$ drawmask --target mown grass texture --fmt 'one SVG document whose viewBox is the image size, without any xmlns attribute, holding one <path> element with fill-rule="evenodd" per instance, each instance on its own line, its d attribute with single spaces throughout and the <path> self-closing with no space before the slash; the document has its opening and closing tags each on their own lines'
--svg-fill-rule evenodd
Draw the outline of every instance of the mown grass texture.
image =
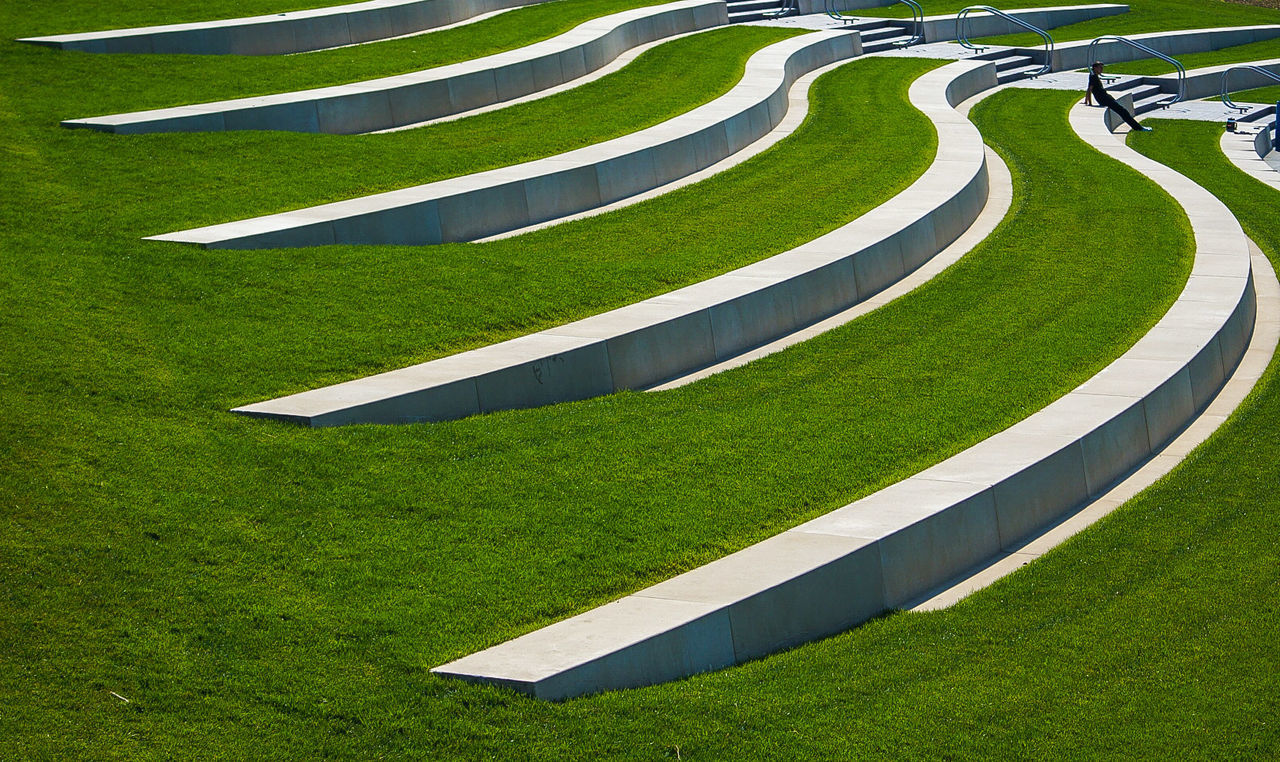
<svg viewBox="0 0 1280 762">
<path fill-rule="evenodd" d="M 679 724 L 669 697 L 759 672 L 758 666 L 653 690 L 551 706 L 427 676 L 428 667 L 713 558 L 917 470 L 1034 410 L 1121 352 L 1169 303 L 1187 271 L 1188 236 L 1176 210 L 1147 183 L 1080 148 L 1064 152 L 1066 94 L 1000 96 L 983 126 L 1007 154 L 1019 183 L 1018 215 L 983 249 L 911 298 L 800 348 L 670 394 L 637 394 L 437 425 L 310 431 L 227 415 L 227 402 L 305 377 L 348 372 L 377 356 L 383 362 L 417 343 L 414 296 L 463 259 L 444 250 L 356 247 L 290 252 L 209 252 L 137 242 L 138 221 L 182 216 L 184 207 L 223 202 L 205 171 L 217 165 L 193 136 L 172 136 L 166 148 L 61 132 L 4 102 L 9 200 L 4 211 L 6 357 L 0 430 L 9 458 L 0 474 L 5 503 L 0 630 L 4 638 L 5 741 L 29 753 L 274 754 L 424 754 L 579 756 L 602 750 L 644 754 L 646 740 L 717 737 L 735 722 L 730 692 L 698 731 Z M 846 131 L 802 171 L 817 179 L 857 134 L 885 146 L 904 123 L 895 117 L 881 129 L 854 126 L 861 97 L 881 104 L 932 63 L 860 62 L 818 82 L 814 108 L 841 114 Z M 774 192 L 754 192 L 756 235 L 795 236 Z M 567 240 L 578 258 L 654 232 L 634 223 L 621 232 Z M 1120 261 L 1087 241 L 1091 230 L 1131 254 Z M 786 732 L 758 745 L 762 755 L 794 744 Z M 663 224 L 668 217 L 636 206 L 637 221 Z M 857 200 L 819 204 L 825 215 L 842 214 Z M 263 136 L 252 158 L 269 162 L 272 136 Z M 757 176 L 761 188 L 778 188 L 783 173 Z M 657 696 L 673 713 L 643 711 Z M 244 196 L 271 193 L 265 184 L 244 186 Z M 579 282 L 565 269 L 558 290 Z"/>
<path fill-rule="evenodd" d="M 652 0 L 561 0 L 519 8 L 474 23 L 422 35 L 285 56 L 93 54 L 12 43 L 16 38 L 144 24 L 128 4 L 90 0 L 62 0 L 47 2 L 0 3 L 0 27 L 6 31 L 0 50 L 5 65 L 33 57 L 37 66 L 50 67 L 70 77 L 92 80 L 94 86 L 73 100 L 62 101 L 59 120 L 285 92 L 348 83 L 436 67 L 516 49 L 561 34 L 590 19 L 656 3 Z M 207 20 L 205 4 L 179 0 L 139 6 L 147 17 L 171 20 L 190 14 L 193 21 Z M 227 9 L 232 16 L 254 15 L 247 9 L 259 6 L 227 1 L 216 7 Z M 245 12 L 229 10 L 244 6 Z"/>
</svg>

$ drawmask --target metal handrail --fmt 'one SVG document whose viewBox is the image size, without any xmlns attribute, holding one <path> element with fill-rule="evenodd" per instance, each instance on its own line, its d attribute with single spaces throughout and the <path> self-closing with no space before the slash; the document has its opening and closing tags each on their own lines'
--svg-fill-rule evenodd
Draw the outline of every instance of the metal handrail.
<svg viewBox="0 0 1280 762">
<path fill-rule="evenodd" d="M 1087 48 L 1086 60 L 1090 62 L 1098 60 L 1094 54 L 1096 46 L 1102 41 L 1117 41 L 1128 45 L 1173 65 L 1178 73 L 1177 93 L 1169 100 L 1158 102 L 1157 106 L 1166 107 L 1184 99 L 1186 94 L 1186 87 L 1185 83 L 1186 71 L 1183 65 L 1179 61 L 1156 50 L 1144 44 L 1122 36 L 1107 35 L 1094 39 Z"/>
<path fill-rule="evenodd" d="M 799 14 L 798 0 L 784 0 L 781 7 L 772 11 L 765 11 L 762 15 L 768 18 L 780 18 L 794 13 Z"/>
<path fill-rule="evenodd" d="M 1280 83 L 1280 75 L 1258 66 L 1245 64 L 1233 66 L 1224 71 L 1221 80 L 1221 101 L 1229 108 L 1237 110 L 1243 113 L 1251 109 L 1247 107 L 1242 107 L 1236 104 L 1229 96 L 1228 77 L 1231 72 L 1237 70 L 1249 70 L 1263 74 Z"/>
<path fill-rule="evenodd" d="M 913 31 L 912 35 L 908 40 L 895 43 L 898 47 L 906 47 L 917 43 L 924 39 L 924 17 L 923 10 L 919 3 L 914 0 L 896 0 L 899 2 L 908 6 L 912 12 L 912 27 Z"/>
<path fill-rule="evenodd" d="M 998 9 L 987 5 L 975 5 L 966 7 L 957 13 L 956 20 L 956 34 L 957 42 L 964 47 L 979 52 L 984 51 L 985 47 L 976 46 L 969 40 L 967 23 L 969 14 L 974 11 L 984 11 L 1002 18 L 1014 24 L 1039 35 L 1045 43 L 1046 58 L 1042 68 L 1030 75 L 1034 77 L 1051 71 L 1055 54 L 1053 38 L 1047 31 Z"/>
</svg>

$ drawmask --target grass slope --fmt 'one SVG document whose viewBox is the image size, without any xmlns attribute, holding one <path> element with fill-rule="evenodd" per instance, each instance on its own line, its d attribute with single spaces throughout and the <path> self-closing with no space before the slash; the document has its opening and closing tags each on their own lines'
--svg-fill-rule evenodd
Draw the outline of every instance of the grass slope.
<svg viewBox="0 0 1280 762">
<path fill-rule="evenodd" d="M 87 79 L 95 83 L 91 91 L 113 106 L 95 106 L 92 98 L 78 111 L 70 110 L 71 103 L 80 103 L 80 95 L 70 88 L 63 93 L 69 109 L 58 113 L 60 119 L 74 118 L 284 92 L 346 83 L 437 67 L 522 47 L 558 35 L 590 19 L 656 3 L 652 0 L 564 0 L 519 8 L 476 23 L 424 35 L 286 56 L 233 56 L 96 54 L 59 50 L 14 42 L 14 38 L 71 32 L 67 19 L 77 19 L 77 27 L 96 29 L 130 23 L 105 12 L 122 6 L 97 0 L 62 0 L 56 3 L 0 3 L 0 28 L 5 31 L 0 46 L 0 61 L 6 66 L 60 71 L 75 79 Z M 176 18 L 204 7 L 189 0 L 175 0 L 154 7 L 157 18 Z"/>
<path fill-rule="evenodd" d="M 1225 48 L 1213 51 L 1181 55 L 1174 57 L 1188 70 L 1233 63 L 1241 63 L 1280 58 L 1280 38 Z M 1161 59 L 1146 59 L 1108 65 L 1108 73 L 1119 73 L 1141 75 L 1159 75 L 1171 73 L 1176 69 Z"/>
<path fill-rule="evenodd" d="M 48 125 L 29 123 L 7 104 L 2 112 L 5 151 L 0 323 L 5 335 L 0 391 L 0 622 L 0 741 L 7 755 L 346 755 L 587 756 L 604 750 L 646 756 L 687 738 L 724 748 L 752 736 L 760 756 L 821 742 L 823 717 L 815 710 L 794 737 L 781 705 L 827 704 L 844 723 L 849 711 L 803 672 L 775 699 L 762 694 L 779 660 L 658 689 L 552 707 L 428 676 L 428 667 L 721 555 L 937 461 L 1046 403 L 1123 351 L 1170 304 L 1189 268 L 1189 235 L 1177 210 L 1148 183 L 1071 141 L 1065 121 L 1071 93 L 1002 94 L 978 115 L 1016 173 L 1016 214 L 987 245 L 912 297 L 786 353 L 668 394 L 636 394 L 436 425 L 311 431 L 226 415 L 226 401 L 278 383 L 293 359 L 322 354 L 310 367 L 350 368 L 372 349 L 403 342 L 425 268 L 441 255 L 391 249 L 228 254 L 143 246 L 130 229 L 141 219 L 209 197 L 217 183 L 195 169 L 210 165 L 199 151 L 128 154 L 116 171 Z M 819 81 L 818 102 L 846 118 L 847 133 L 826 154 L 848 153 L 869 94 L 888 102 L 882 83 L 934 64 L 868 60 Z M 757 234 L 788 228 L 788 212 L 766 204 L 755 216 Z M 576 251 L 608 255 L 621 236 L 579 239 Z M 1000 611 L 992 638 L 1023 626 Z M 911 674 L 877 660 L 879 681 Z M 942 638 L 965 654 L 976 640 Z M 929 653 L 919 646 L 896 652 L 901 660 Z M 874 636 L 901 617 L 861 630 Z"/>
</svg>

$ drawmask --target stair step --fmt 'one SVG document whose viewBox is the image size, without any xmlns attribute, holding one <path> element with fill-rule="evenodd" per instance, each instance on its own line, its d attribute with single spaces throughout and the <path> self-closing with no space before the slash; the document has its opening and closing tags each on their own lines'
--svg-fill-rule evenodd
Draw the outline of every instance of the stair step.
<svg viewBox="0 0 1280 762">
<path fill-rule="evenodd" d="M 859 35 L 864 45 L 867 43 L 903 35 L 904 31 L 902 28 L 894 26 L 880 26 L 870 29 L 859 29 Z"/>
<path fill-rule="evenodd" d="M 779 0 L 741 0 L 743 1 L 728 4 L 728 12 L 730 15 L 763 10 L 777 10 L 780 6 Z"/>
<path fill-rule="evenodd" d="M 1256 109 L 1255 110 L 1237 118 L 1236 122 L 1249 122 L 1260 121 L 1275 114 L 1275 106 L 1271 105 Z"/>
<path fill-rule="evenodd" d="M 1156 109 L 1173 97 L 1173 94 L 1167 93 L 1159 93 L 1140 99 L 1135 99 L 1133 113 L 1138 114 L 1144 113 Z"/>
<path fill-rule="evenodd" d="M 1146 99 L 1155 94 L 1163 94 L 1160 87 L 1155 85 L 1140 85 L 1135 87 L 1113 90 L 1110 91 L 1113 96 L 1118 97 L 1125 95 L 1129 95 L 1136 101 Z"/>
<path fill-rule="evenodd" d="M 904 43 L 912 37 L 908 34 L 902 34 L 896 37 L 878 40 L 869 44 L 863 44 L 863 50 L 864 54 L 879 52 L 894 49 L 901 46 L 896 43 Z"/>
<path fill-rule="evenodd" d="M 1034 63 L 1016 68 L 997 73 L 997 83 L 1002 84 L 1029 78 L 1040 71 L 1044 67 L 1040 64 Z"/>
<path fill-rule="evenodd" d="M 1030 56 L 1016 55 L 1011 55 L 999 59 L 995 59 L 997 73 L 1002 72 L 1010 69 L 1024 67 L 1035 62 Z"/>
</svg>

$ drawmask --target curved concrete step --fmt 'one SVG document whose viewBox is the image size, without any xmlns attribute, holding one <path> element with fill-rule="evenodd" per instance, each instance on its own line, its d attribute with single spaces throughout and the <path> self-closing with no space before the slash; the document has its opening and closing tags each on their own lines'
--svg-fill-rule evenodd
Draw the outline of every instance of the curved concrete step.
<svg viewBox="0 0 1280 762">
<path fill-rule="evenodd" d="M 920 77 L 909 90 L 910 101 L 932 121 L 938 134 L 938 154 L 926 173 L 896 197 L 845 226 L 790 251 L 680 290 L 557 328 L 410 367 L 238 408 L 234 412 L 322 426 L 364 422 L 393 423 L 452 419 L 483 412 L 548 404 L 644 387 L 723 360 L 822 319 L 871 296 L 915 269 L 958 237 L 976 219 L 988 196 L 984 147 L 976 128 L 951 106 L 995 84 L 995 66 L 987 61 L 958 62 Z"/>
<path fill-rule="evenodd" d="M 601 68 L 629 48 L 673 35 L 727 24 L 721 0 L 681 0 L 673 3 L 626 11 L 586 22 L 554 38 L 511 51 L 431 69 L 343 85 L 273 95 L 62 121 L 62 126 L 124 134 L 242 130 L 276 130 L 345 134 L 369 132 L 426 121 L 519 97 L 573 80 Z"/>
<path fill-rule="evenodd" d="M 24 38 L 17 41 L 62 49 L 94 53 L 222 54 L 255 55 L 289 54 L 342 46 L 402 36 L 456 24 L 498 11 L 545 2 L 549 0 L 369 0 L 364 2 L 251 17 Z"/>
<path fill-rule="evenodd" d="M 722 97 L 662 123 L 612 140 L 526 163 L 379 194 L 283 213 L 155 236 L 150 239 L 199 244 L 209 248 L 261 248 L 336 244 L 432 244 L 471 240 L 588 210 L 632 196 L 696 172 L 738 151 L 769 132 L 786 114 L 788 88 L 796 78 L 815 68 L 860 54 L 857 33 L 834 31 L 792 37 L 759 50 L 748 60 L 742 80 Z"/>
<path fill-rule="evenodd" d="M 1181 204 L 1190 218 L 1197 249 L 1192 275 L 1170 311 L 1134 347 L 1084 384 L 1029 418 L 935 466 L 872 495 L 712 563 L 583 614 L 434 669 L 437 674 L 508 686 L 540 698 L 554 699 L 661 682 L 738 663 L 842 631 L 887 609 L 898 607 L 1020 541 L 1026 535 L 1100 493 L 1167 442 L 1209 403 L 1248 345 L 1256 308 L 1247 240 L 1233 216 L 1215 197 L 1180 175 L 1132 151 L 1109 132 L 1094 110 L 1078 105 L 1071 113 L 1071 126 L 1085 141 L 1155 180 Z"/>
<path fill-rule="evenodd" d="M 1228 159 L 1243 172 L 1280 192 L 1280 172 L 1264 159 L 1270 152 L 1271 135 L 1265 130 L 1255 134 L 1224 132 L 1220 140 L 1221 149 Z"/>
</svg>

